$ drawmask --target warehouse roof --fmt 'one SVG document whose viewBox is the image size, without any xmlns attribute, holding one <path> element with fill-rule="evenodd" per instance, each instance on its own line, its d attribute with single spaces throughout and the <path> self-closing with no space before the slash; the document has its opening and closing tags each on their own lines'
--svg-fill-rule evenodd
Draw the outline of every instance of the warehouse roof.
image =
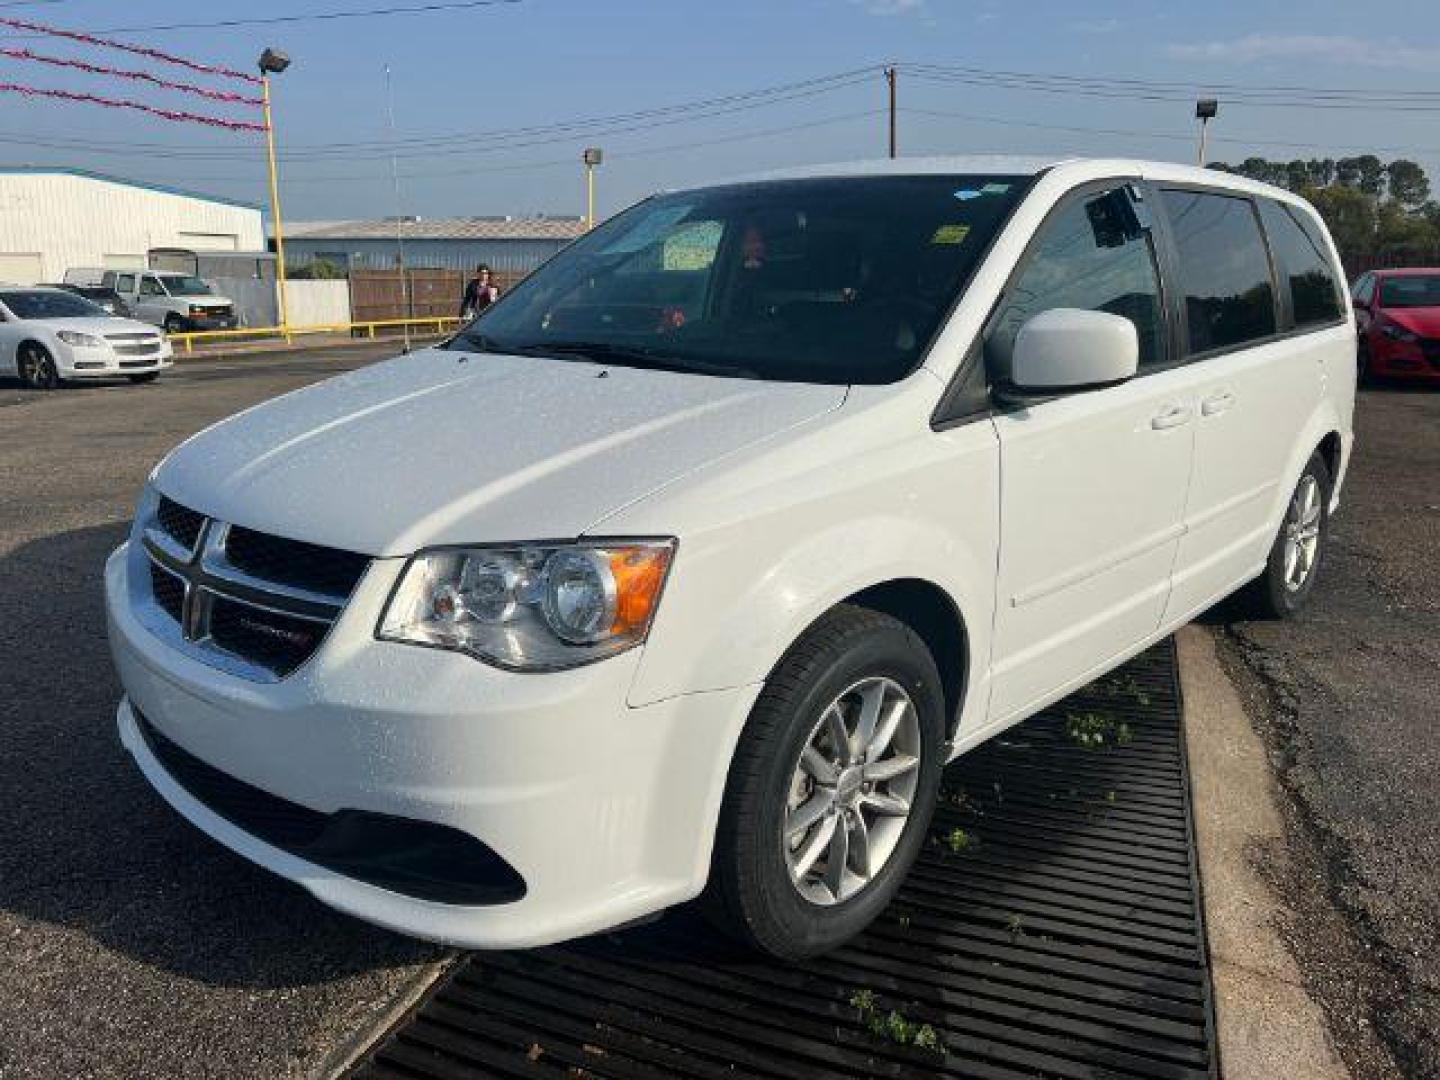
<svg viewBox="0 0 1440 1080">
<path fill-rule="evenodd" d="M 585 232 L 584 222 L 577 218 L 555 217 L 515 218 L 462 217 L 428 219 L 327 221 L 289 224 L 286 228 L 287 238 L 314 240 L 394 240 L 399 229 L 405 240 L 573 240 Z"/>
<path fill-rule="evenodd" d="M 251 210 L 260 210 L 261 206 L 255 203 L 202 193 L 166 184 L 128 179 L 86 169 L 64 166 L 24 165 L 0 165 L 0 175 L 58 175 L 71 176 L 138 189 L 156 192 Z"/>
</svg>

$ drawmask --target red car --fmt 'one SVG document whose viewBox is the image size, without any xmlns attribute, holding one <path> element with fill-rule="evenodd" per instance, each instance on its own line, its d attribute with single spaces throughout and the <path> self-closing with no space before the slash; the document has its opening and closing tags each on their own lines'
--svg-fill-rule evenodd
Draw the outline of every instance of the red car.
<svg viewBox="0 0 1440 1080">
<path fill-rule="evenodd" d="M 1415 268 L 1378 270 L 1362 274 L 1352 286 L 1352 298 L 1356 313 L 1358 333 L 1358 360 L 1361 377 L 1399 376 L 1440 380 L 1440 269 Z"/>
</svg>

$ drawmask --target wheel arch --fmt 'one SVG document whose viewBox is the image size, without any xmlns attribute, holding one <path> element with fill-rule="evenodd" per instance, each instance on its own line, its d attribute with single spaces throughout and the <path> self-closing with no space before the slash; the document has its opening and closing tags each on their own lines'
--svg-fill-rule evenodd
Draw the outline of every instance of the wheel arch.
<svg viewBox="0 0 1440 1080">
<path fill-rule="evenodd" d="M 909 627 L 929 650 L 939 672 L 947 719 L 946 737 L 952 737 L 957 729 L 965 697 L 971 665 L 969 632 L 959 606 L 951 595 L 939 585 L 924 578 L 907 577 L 883 581 L 848 595 L 841 603 L 865 608 L 889 615 Z"/>
</svg>

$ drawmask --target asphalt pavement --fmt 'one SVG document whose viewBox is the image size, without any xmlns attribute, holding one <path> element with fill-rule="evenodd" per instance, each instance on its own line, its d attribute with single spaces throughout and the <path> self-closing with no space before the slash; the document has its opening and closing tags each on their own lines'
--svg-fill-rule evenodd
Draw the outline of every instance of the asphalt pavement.
<svg viewBox="0 0 1440 1080">
<path fill-rule="evenodd" d="M 144 477 L 165 452 L 192 432 L 249 405 L 395 351 L 383 342 L 312 354 L 183 363 L 148 387 L 118 383 L 37 394 L 0 382 L 0 857 L 0 1077 L 278 1077 L 310 1075 L 418 980 L 427 980 L 442 951 L 333 914 L 302 891 L 230 854 L 182 821 L 149 788 L 117 742 L 113 715 L 120 691 L 105 645 L 101 591 L 102 561 L 123 538 Z"/>
<path fill-rule="evenodd" d="M 1440 1076 L 1440 699 L 1440 390 L 1388 385 L 1363 391 L 1356 410 L 1357 448 L 1311 605 L 1299 619 L 1288 623 L 1230 622 L 1224 608 L 1212 616 L 1280 780 L 1288 822 L 1288 850 L 1255 853 L 1299 914 L 1286 931 L 1312 993 L 1326 1008 L 1343 1057 L 1356 1077 Z"/>
</svg>

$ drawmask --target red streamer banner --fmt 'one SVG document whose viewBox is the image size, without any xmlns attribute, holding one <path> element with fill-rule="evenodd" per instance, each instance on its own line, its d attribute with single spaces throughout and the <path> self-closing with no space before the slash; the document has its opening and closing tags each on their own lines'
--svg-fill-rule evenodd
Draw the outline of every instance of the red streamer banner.
<svg viewBox="0 0 1440 1080">
<path fill-rule="evenodd" d="M 183 67 L 201 73 L 238 80 L 257 85 L 262 81 L 258 76 L 224 67 L 202 63 L 150 48 L 97 37 L 83 33 L 7 17 L 0 17 L 0 24 L 39 34 L 62 38 L 90 45 L 118 50 L 157 61 Z"/>
<path fill-rule="evenodd" d="M 237 92 L 211 89 L 193 84 L 164 79 L 146 72 L 91 64 L 83 61 L 49 56 L 36 53 L 28 49 L 2 47 L 0 51 L 0 56 L 78 70 L 90 74 L 112 76 L 129 80 L 143 82 L 159 88 L 193 94 L 215 101 L 260 107 L 263 103 L 260 98 Z"/>
<path fill-rule="evenodd" d="M 246 121 L 241 121 L 157 107 L 133 100 L 109 98 L 87 93 L 40 88 L 4 82 L 0 82 L 0 92 L 17 93 L 27 97 L 39 97 L 91 104 L 112 108 L 138 111 L 174 122 L 189 122 L 234 131 L 265 132 L 265 124 Z"/>
</svg>

